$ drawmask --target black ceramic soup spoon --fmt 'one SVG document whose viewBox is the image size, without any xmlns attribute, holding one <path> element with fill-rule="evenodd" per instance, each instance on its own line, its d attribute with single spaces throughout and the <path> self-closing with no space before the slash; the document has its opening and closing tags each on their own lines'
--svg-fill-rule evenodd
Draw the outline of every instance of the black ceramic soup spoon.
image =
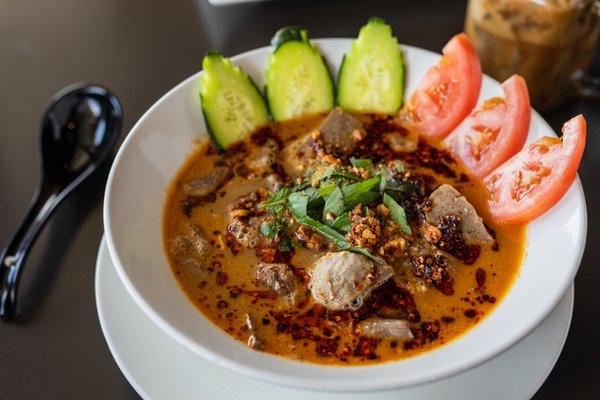
<svg viewBox="0 0 600 400">
<path fill-rule="evenodd" d="M 38 156 L 41 169 L 41 179 L 26 216 L 12 239 L 0 254 L 0 318 L 9 319 L 14 316 L 16 306 L 18 283 L 28 254 L 32 245 L 43 227 L 57 206 L 77 187 L 109 159 L 121 131 L 122 119 L 122 110 L 118 99 L 106 89 L 100 86 L 74 85 L 64 89 L 56 95 L 43 117 L 40 134 L 40 148 Z"/>
</svg>

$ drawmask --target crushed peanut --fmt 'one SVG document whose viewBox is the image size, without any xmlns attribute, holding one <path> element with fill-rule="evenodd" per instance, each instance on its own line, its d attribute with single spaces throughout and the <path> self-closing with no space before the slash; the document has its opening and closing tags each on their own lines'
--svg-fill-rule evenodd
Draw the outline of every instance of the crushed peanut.
<svg viewBox="0 0 600 400">
<path fill-rule="evenodd" d="M 236 209 L 232 211 L 231 210 L 230 216 L 233 218 L 240 218 L 248 216 L 250 213 L 251 212 L 247 209 Z"/>
<path fill-rule="evenodd" d="M 403 237 L 399 237 L 389 241 L 384 245 L 380 247 L 378 251 L 380 255 L 393 260 L 402 257 L 403 253 L 406 248 L 406 241 Z"/>
<path fill-rule="evenodd" d="M 365 231 L 362 231 L 362 237 L 366 239 L 375 239 L 376 237 L 371 230 L 367 229 L 363 230 Z"/>
<path fill-rule="evenodd" d="M 215 243 L 219 249 L 224 249 L 226 245 L 224 240 L 223 239 L 222 235 L 217 235 L 215 239 Z"/>
<path fill-rule="evenodd" d="M 420 227 L 421 233 L 425 239 L 429 242 L 434 244 L 440 241 L 442 237 L 442 233 L 439 228 L 431 224 L 426 221 L 423 221 Z"/>
<path fill-rule="evenodd" d="M 371 178 L 371 172 L 368 170 L 364 168 L 355 167 L 351 167 L 350 169 L 349 167 L 349 171 L 359 176 L 363 179 L 367 179 Z"/>
<path fill-rule="evenodd" d="M 399 231 L 399 227 L 397 223 L 396 222 L 392 220 L 388 220 L 384 228 L 384 233 L 385 237 L 391 237 L 396 236 Z"/>
<path fill-rule="evenodd" d="M 352 132 L 352 136 L 358 141 L 364 139 L 364 132 L 358 129 L 356 129 Z"/>
<path fill-rule="evenodd" d="M 374 217 L 375 213 L 371 210 L 367 211 L 368 216 L 363 216 L 361 203 L 352 210 L 350 214 L 351 228 L 346 237 L 350 243 L 372 250 L 375 248 L 381 236 L 381 226 L 379 220 Z"/>
<path fill-rule="evenodd" d="M 377 204 L 376 210 L 379 215 L 383 217 L 387 217 L 390 215 L 390 211 L 388 207 L 384 204 L 382 203 L 378 205 Z"/>
<path fill-rule="evenodd" d="M 330 154 L 322 152 L 319 152 L 318 155 L 319 160 L 325 163 L 333 165 L 337 165 L 341 164 L 341 160 L 337 158 Z"/>
<path fill-rule="evenodd" d="M 309 249 L 324 250 L 328 245 L 324 238 L 320 235 L 314 232 L 309 228 L 302 225 L 298 227 L 295 233 L 296 238 L 302 243 Z"/>
</svg>

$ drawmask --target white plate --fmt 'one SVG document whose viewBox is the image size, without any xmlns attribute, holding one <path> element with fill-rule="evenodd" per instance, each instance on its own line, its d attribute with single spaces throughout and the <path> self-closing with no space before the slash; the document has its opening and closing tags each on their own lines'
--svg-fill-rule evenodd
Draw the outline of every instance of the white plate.
<svg viewBox="0 0 600 400">
<path fill-rule="evenodd" d="M 97 263 L 95 284 L 97 307 L 101 326 L 109 347 L 120 369 L 137 392 L 146 400 L 174 399 L 263 400 L 297 400 L 301 399 L 322 400 L 382 400 L 386 399 L 437 400 L 459 399 L 464 400 L 523 400 L 531 398 L 550 373 L 561 351 L 568 332 L 573 308 L 574 290 L 570 289 L 556 308 L 541 325 L 522 341 L 503 354 L 467 372 L 433 383 L 401 390 L 372 393 L 342 393 L 306 391 L 278 386 L 246 378 L 208 361 L 191 352 L 169 336 L 151 321 L 136 304 L 128 293 L 118 277 L 104 241 L 100 245 Z"/>
<path fill-rule="evenodd" d="M 158 326 L 192 351 L 236 372 L 283 385 L 324 390 L 370 391 L 392 389 L 430 382 L 464 371 L 490 359 L 509 348 L 533 330 L 559 302 L 572 283 L 584 249 L 587 218 L 582 187 L 578 179 L 558 204 L 528 226 L 527 253 L 519 277 L 507 295 L 490 315 L 465 335 L 437 349 L 399 362 L 365 366 L 338 368 L 295 362 L 252 350 L 222 332 L 188 301 L 174 278 L 163 250 L 162 233 L 162 213 L 168 184 L 192 150 L 191 142 L 206 134 L 198 94 L 200 83 L 198 73 L 175 87 L 150 108 L 132 129 L 115 159 L 107 185 L 104 209 L 104 220 L 108 247 L 119 276 L 135 301 Z M 406 94 L 412 93 L 426 70 L 438 61 L 439 55 L 425 50 L 402 45 L 407 66 Z M 235 63 L 243 67 L 260 88 L 264 85 L 263 76 L 270 48 L 265 47 L 234 57 Z M 350 39 L 321 39 L 314 41 L 330 64 L 334 75 L 351 43 Z M 535 111 L 532 115 L 528 141 L 554 134 L 548 124 Z M 503 94 L 499 83 L 484 76 L 479 100 Z"/>
</svg>

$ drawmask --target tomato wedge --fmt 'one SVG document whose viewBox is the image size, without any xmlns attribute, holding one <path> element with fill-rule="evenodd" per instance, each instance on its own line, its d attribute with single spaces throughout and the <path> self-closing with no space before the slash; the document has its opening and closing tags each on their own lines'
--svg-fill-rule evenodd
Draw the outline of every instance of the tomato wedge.
<svg viewBox="0 0 600 400">
<path fill-rule="evenodd" d="M 443 140 L 451 152 L 461 160 L 476 177 L 482 179 L 521 149 L 525 143 L 528 133 L 531 111 L 527 87 L 524 79 L 517 75 L 513 75 L 502 84 L 505 98 L 494 97 L 487 100 L 475 110 L 453 131 Z"/>
<path fill-rule="evenodd" d="M 442 138 L 454 129 L 469 113 L 476 104 L 480 90 L 482 78 L 480 61 L 476 51 L 465 34 L 461 33 L 453 37 L 443 48 L 443 56 L 437 64 L 428 70 L 414 93 L 400 112 L 399 120 L 419 130 L 421 134 L 433 138 Z"/>
<path fill-rule="evenodd" d="M 489 202 L 492 219 L 498 222 L 509 223 L 527 222 L 536 218 L 548 210 L 558 202 L 569 188 L 576 176 L 577 170 L 583 155 L 586 137 L 586 122 L 582 115 L 578 115 L 565 123 L 562 129 L 563 135 L 562 139 L 554 137 L 544 137 L 524 148 L 483 180 L 491 194 Z"/>
</svg>

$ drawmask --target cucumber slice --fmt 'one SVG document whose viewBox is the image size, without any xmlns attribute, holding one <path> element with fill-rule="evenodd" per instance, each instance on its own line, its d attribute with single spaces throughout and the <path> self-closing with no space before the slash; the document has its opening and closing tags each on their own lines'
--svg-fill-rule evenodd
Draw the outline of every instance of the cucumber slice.
<svg viewBox="0 0 600 400">
<path fill-rule="evenodd" d="M 202 86 L 200 93 L 202 108 L 209 134 L 216 146 L 224 150 L 228 148 L 231 144 L 244 138 L 247 134 L 268 123 L 269 119 L 268 111 L 265 102 L 256 86 L 249 76 L 239 67 L 233 65 L 230 59 L 224 58 L 220 53 L 212 52 L 206 54 L 202 62 L 203 73 L 200 79 Z"/>
<path fill-rule="evenodd" d="M 353 42 L 350 52 L 345 55 L 339 72 L 337 101 L 340 106 L 348 111 L 361 112 L 372 112 L 390 114 L 395 113 L 401 106 L 403 101 L 404 81 L 404 65 L 402 52 L 398 46 L 397 39 L 393 36 L 391 27 L 379 18 L 371 18 L 365 26 L 361 28 L 358 38 Z"/>
<path fill-rule="evenodd" d="M 274 50 L 269 56 L 265 79 L 266 83 L 265 91 L 271 114 L 275 120 L 280 121 L 306 115 L 324 112 L 333 108 L 335 100 L 334 87 L 331 75 L 322 56 L 314 46 L 310 44 L 306 31 L 295 27 L 287 27 L 279 30 L 273 38 L 272 43 Z"/>
</svg>

